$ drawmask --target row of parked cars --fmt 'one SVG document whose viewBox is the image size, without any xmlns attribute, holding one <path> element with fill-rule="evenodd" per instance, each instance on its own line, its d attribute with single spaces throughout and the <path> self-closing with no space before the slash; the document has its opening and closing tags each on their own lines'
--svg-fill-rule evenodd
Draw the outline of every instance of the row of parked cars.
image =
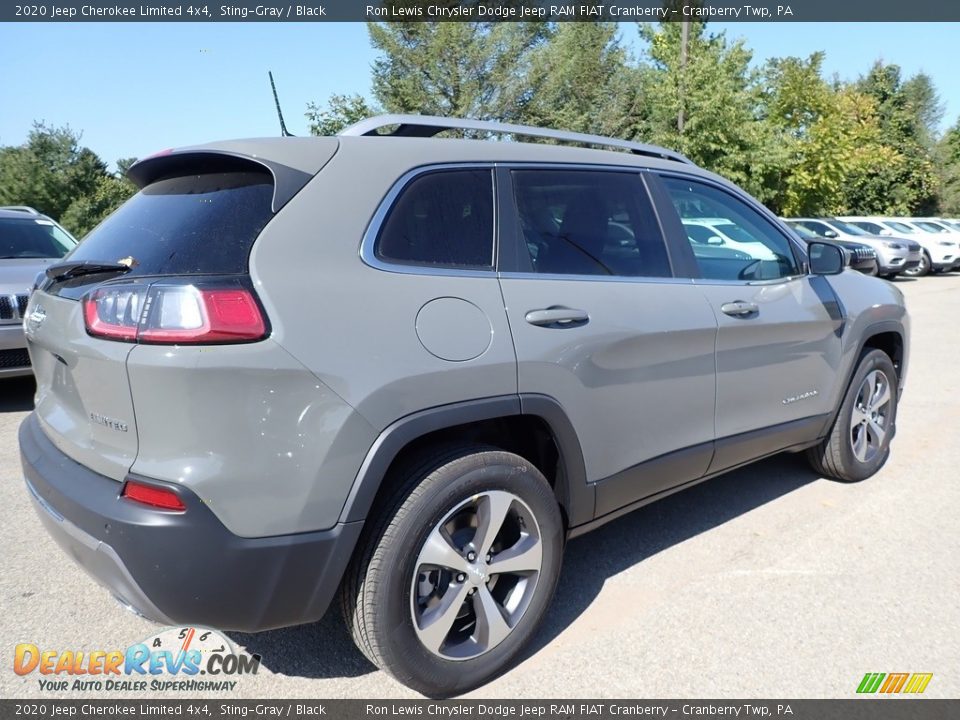
<svg viewBox="0 0 960 720">
<path fill-rule="evenodd" d="M 834 218 L 785 218 L 786 223 L 806 240 L 824 239 L 847 248 L 852 254 L 851 265 L 861 271 L 890 279 L 900 274 L 918 278 L 933 272 L 948 272 L 960 268 L 960 219 L 925 217 L 921 218 L 866 216 L 844 216 Z"/>
</svg>

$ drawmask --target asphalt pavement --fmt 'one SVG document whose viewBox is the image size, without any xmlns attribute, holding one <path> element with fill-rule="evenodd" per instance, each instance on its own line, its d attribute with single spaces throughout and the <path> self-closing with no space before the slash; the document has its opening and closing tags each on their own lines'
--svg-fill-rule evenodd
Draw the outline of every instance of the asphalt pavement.
<svg viewBox="0 0 960 720">
<path fill-rule="evenodd" d="M 851 698 L 866 672 L 932 672 L 926 697 L 960 697 L 960 385 L 960 274 L 895 282 L 904 291 L 913 322 L 911 362 L 890 461 L 875 477 L 858 484 L 843 484 L 818 477 L 798 456 L 781 456 L 710 481 L 642 509 L 568 544 L 559 590 L 544 625 L 522 663 L 471 695 L 480 698 Z M 106 693 L 43 692 L 36 672 L 21 678 L 12 671 L 15 644 L 32 642 L 42 649 L 121 649 L 155 632 L 158 627 L 127 612 L 81 572 L 47 536 L 31 508 L 21 476 L 15 431 L 32 406 L 32 380 L 0 380 L 0 697 L 106 697 Z M 419 697 L 374 668 L 352 645 L 335 611 L 316 624 L 253 635 L 230 633 L 237 646 L 263 657 L 259 674 L 241 678 L 234 692 L 208 694 L 224 698 L 366 698 Z M 110 697 L 155 697 L 147 693 L 112 693 Z"/>
</svg>

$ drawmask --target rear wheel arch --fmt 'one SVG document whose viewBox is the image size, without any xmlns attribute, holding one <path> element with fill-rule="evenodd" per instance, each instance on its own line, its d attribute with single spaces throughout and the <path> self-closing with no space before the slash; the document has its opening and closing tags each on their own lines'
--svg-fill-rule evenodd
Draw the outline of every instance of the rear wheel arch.
<svg viewBox="0 0 960 720">
<path fill-rule="evenodd" d="M 594 519 L 594 488 L 587 483 L 582 453 L 577 435 L 561 405 L 550 396 L 530 394 L 486 398 L 432 408 L 401 418 L 382 431 L 365 457 L 340 516 L 340 522 L 365 521 L 375 508 L 391 497 L 402 478 L 397 476 L 404 466 L 436 448 L 465 443 L 495 447 L 524 457 L 542 472 L 553 489 L 568 528 Z"/>
</svg>

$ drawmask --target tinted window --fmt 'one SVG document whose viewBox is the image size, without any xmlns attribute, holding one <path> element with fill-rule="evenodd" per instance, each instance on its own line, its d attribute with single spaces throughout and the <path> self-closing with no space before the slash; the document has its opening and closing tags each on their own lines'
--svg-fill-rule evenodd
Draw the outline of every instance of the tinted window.
<svg viewBox="0 0 960 720">
<path fill-rule="evenodd" d="M 923 221 L 918 221 L 913 224 L 930 233 L 943 233 L 948 231 L 943 227 L 935 223 Z"/>
<path fill-rule="evenodd" d="M 869 233 L 855 225 L 836 219 L 832 219 L 830 224 L 846 233 L 857 236 L 865 236 Z"/>
<path fill-rule="evenodd" d="M 798 274 L 799 270 L 788 239 L 775 225 L 743 201 L 720 189 L 697 181 L 664 176 L 664 183 L 685 227 L 696 225 L 708 227 L 723 242 L 705 245 L 691 238 L 691 246 L 703 277 L 708 279 L 741 280 L 759 280 L 774 279 Z"/>
<path fill-rule="evenodd" d="M 529 256 L 530 267 L 534 272 L 551 274 L 665 277 L 672 275 L 667 251 L 643 183 L 638 175 L 631 173 L 567 170 L 515 170 L 512 174 L 521 230 Z"/>
<path fill-rule="evenodd" d="M 792 221 L 791 224 L 795 226 L 800 226 L 812 232 L 816 235 L 822 237 L 827 237 L 826 233 L 831 232 L 832 228 L 824 223 L 813 221 Z M 832 234 L 836 235 L 835 230 Z"/>
<path fill-rule="evenodd" d="M 916 234 L 917 230 L 908 225 L 898 222 L 890 221 L 885 222 L 889 227 L 898 232 L 910 234 Z"/>
<path fill-rule="evenodd" d="M 0 220 L 0 259 L 27 258 L 61 258 L 77 244 L 73 239 L 48 220 L 32 218 L 12 218 Z"/>
<path fill-rule="evenodd" d="M 446 267 L 492 268 L 494 259 L 492 171 L 478 169 L 474 170 L 440 171 L 419 176 L 406 186 L 391 209 L 377 239 L 376 256 L 389 262 Z"/>
<path fill-rule="evenodd" d="M 876 223 L 864 221 L 850 221 L 851 225 L 858 227 L 869 233 L 876 235 L 882 234 L 885 229 L 880 225 Z"/>
<path fill-rule="evenodd" d="M 246 273 L 249 253 L 255 239 L 272 216 L 271 206 L 273 186 L 270 174 L 255 172 L 231 172 L 187 176 L 164 179 L 145 187 L 91 232 L 70 256 L 70 260 L 84 260 L 113 262 L 128 257 L 135 259 L 128 275 L 231 274 Z"/>
</svg>

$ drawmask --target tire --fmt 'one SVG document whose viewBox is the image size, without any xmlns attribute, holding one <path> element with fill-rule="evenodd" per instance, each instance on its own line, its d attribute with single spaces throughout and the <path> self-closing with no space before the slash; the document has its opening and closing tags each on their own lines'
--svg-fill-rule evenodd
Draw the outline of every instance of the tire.
<svg viewBox="0 0 960 720">
<path fill-rule="evenodd" d="M 508 668 L 533 635 L 553 597 L 560 571 L 565 533 L 563 522 L 553 491 L 542 474 L 523 457 L 490 447 L 460 446 L 433 450 L 409 463 L 394 480 L 400 480 L 399 490 L 371 516 L 379 519 L 366 533 L 341 587 L 341 608 L 354 641 L 367 658 L 400 682 L 429 697 L 445 697 L 460 694 L 484 684 Z M 498 533 L 482 531 L 497 524 L 486 520 L 503 516 Z"/>
<path fill-rule="evenodd" d="M 824 476 L 847 482 L 861 481 L 875 474 L 887 460 L 891 441 L 894 435 L 898 398 L 898 376 L 890 357 L 884 351 L 873 349 L 863 353 L 842 402 L 830 432 L 821 443 L 807 451 L 808 459 L 813 469 Z"/>
<path fill-rule="evenodd" d="M 922 277 L 927 275 L 931 272 L 932 262 L 927 250 L 924 250 L 921 255 L 920 264 L 914 268 L 908 269 L 903 271 L 903 274 L 910 277 Z"/>
</svg>

